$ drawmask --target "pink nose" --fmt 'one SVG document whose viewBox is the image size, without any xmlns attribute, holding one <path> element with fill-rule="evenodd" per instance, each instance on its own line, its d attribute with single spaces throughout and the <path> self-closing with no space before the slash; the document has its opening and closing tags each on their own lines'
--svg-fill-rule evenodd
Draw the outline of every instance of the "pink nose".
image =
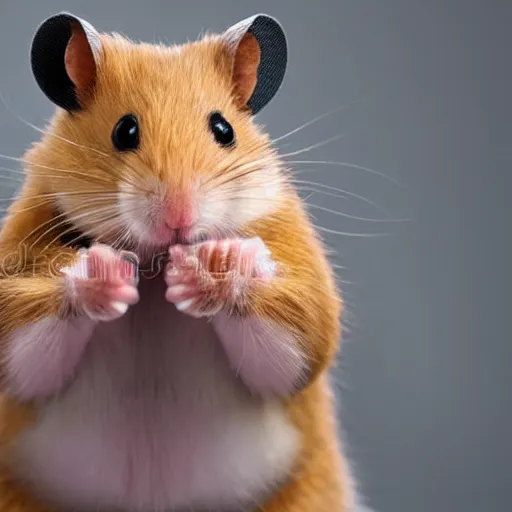
<svg viewBox="0 0 512 512">
<path fill-rule="evenodd" d="M 164 222 L 168 228 L 176 232 L 188 233 L 196 222 L 194 209 L 189 200 L 185 198 L 176 198 L 175 200 L 167 202 L 164 211 Z"/>
</svg>

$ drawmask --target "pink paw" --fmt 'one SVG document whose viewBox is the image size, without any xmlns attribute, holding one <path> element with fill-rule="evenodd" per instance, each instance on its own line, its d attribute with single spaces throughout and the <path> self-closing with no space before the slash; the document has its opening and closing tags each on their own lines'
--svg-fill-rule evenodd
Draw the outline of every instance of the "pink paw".
<svg viewBox="0 0 512 512">
<path fill-rule="evenodd" d="M 138 302 L 139 296 L 137 288 L 138 274 L 138 259 L 131 253 L 119 252 L 105 245 L 97 244 L 88 249 L 79 253 L 77 262 L 73 266 L 61 269 L 65 275 L 69 289 L 71 302 L 75 309 L 85 314 L 95 321 L 109 321 L 117 319 L 126 313 L 129 306 Z"/>
<path fill-rule="evenodd" d="M 232 307 L 250 285 L 257 281 L 265 283 L 273 277 L 275 272 L 275 264 L 272 260 L 269 250 L 260 238 L 234 239 L 216 241 L 208 241 L 193 247 L 181 246 L 172 246 L 169 252 L 171 258 L 166 271 L 166 282 L 168 286 L 165 299 L 176 305 L 177 309 L 196 317 L 211 316 L 226 308 Z"/>
</svg>

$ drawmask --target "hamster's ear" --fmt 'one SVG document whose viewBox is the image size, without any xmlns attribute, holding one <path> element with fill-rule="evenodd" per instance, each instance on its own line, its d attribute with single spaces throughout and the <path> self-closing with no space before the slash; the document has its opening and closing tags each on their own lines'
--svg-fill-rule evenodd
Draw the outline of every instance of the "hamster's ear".
<svg viewBox="0 0 512 512">
<path fill-rule="evenodd" d="M 287 63 L 287 43 L 285 34 L 280 24 L 273 18 L 263 14 L 259 14 L 238 23 L 227 30 L 222 36 L 233 55 L 233 78 L 235 91 L 240 101 L 250 109 L 253 115 L 257 113 L 274 97 L 281 85 L 285 74 Z"/>
<path fill-rule="evenodd" d="M 31 49 L 31 65 L 34 76 L 39 86 L 49 99 L 56 105 L 69 111 L 76 111 L 83 108 L 95 84 L 97 71 L 97 66 L 101 51 L 101 41 L 98 32 L 87 22 L 69 13 L 60 13 L 45 20 L 39 27 L 34 36 Z"/>
</svg>

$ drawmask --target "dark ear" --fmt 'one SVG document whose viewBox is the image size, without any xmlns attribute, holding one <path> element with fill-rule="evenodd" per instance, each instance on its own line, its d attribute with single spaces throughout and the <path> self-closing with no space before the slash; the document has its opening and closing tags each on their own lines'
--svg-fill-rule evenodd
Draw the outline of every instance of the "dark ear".
<svg viewBox="0 0 512 512">
<path fill-rule="evenodd" d="M 34 76 L 39 86 L 49 99 L 58 106 L 69 111 L 76 111 L 81 109 L 85 104 L 95 84 L 98 60 L 101 52 L 101 41 L 98 32 L 88 23 L 69 13 L 60 13 L 45 20 L 38 29 L 33 40 L 31 50 L 31 63 Z"/>
<path fill-rule="evenodd" d="M 287 63 L 287 41 L 281 25 L 273 18 L 263 14 L 259 14 L 238 23 L 230 28 L 223 34 L 223 38 L 226 42 L 234 56 L 233 71 L 233 78 L 235 91 L 241 103 L 249 107 L 253 114 L 257 113 L 274 97 L 281 85 L 285 74 Z"/>
</svg>

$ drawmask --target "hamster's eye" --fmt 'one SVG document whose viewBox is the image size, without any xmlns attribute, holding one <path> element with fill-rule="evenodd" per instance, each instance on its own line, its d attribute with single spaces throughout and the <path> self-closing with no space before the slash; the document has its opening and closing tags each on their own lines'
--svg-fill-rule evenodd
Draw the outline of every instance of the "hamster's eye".
<svg viewBox="0 0 512 512">
<path fill-rule="evenodd" d="M 209 126 L 212 133 L 217 143 L 222 146 L 227 147 L 231 147 L 235 145 L 235 135 L 234 131 L 232 127 L 224 117 L 219 112 L 215 112 L 210 114 L 209 121 Z"/>
<path fill-rule="evenodd" d="M 120 151 L 132 151 L 138 149 L 140 142 L 140 138 L 137 118 L 133 114 L 128 114 L 119 119 L 114 128 L 112 134 L 112 142 L 115 148 Z"/>
</svg>

